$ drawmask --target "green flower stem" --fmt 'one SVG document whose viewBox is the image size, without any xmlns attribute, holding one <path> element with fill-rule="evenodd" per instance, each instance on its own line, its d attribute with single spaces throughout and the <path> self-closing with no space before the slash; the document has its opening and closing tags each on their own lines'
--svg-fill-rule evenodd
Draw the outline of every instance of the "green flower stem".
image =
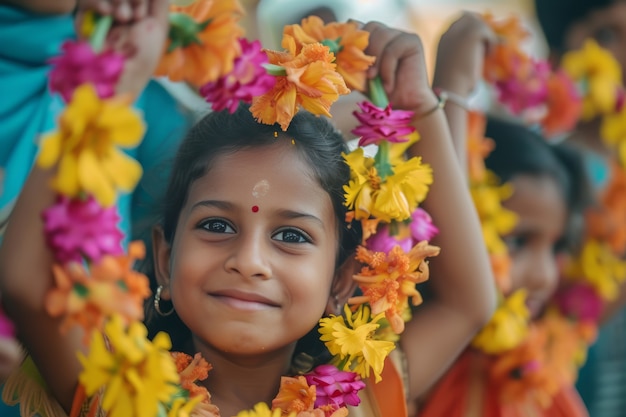
<svg viewBox="0 0 626 417">
<path fill-rule="evenodd" d="M 96 17 L 96 21 L 94 29 L 92 34 L 90 38 L 90 43 L 94 51 L 94 52 L 98 53 L 102 51 L 108 33 L 112 25 L 113 20 L 112 16 L 109 15 L 105 16 L 100 16 Z"/>
<path fill-rule="evenodd" d="M 341 37 L 336 38 L 338 39 L 325 39 L 320 42 L 322 44 L 328 47 L 329 47 L 330 52 L 334 54 L 336 58 L 337 54 L 343 50 L 343 46 L 341 44 Z"/>
<path fill-rule="evenodd" d="M 389 223 L 389 234 L 390 236 L 394 236 L 398 235 L 400 231 L 399 229 L 399 225 L 397 221 L 391 221 L 391 223 Z"/>
<path fill-rule="evenodd" d="M 375 163 L 375 167 L 379 176 L 381 178 L 381 182 L 385 180 L 387 176 L 393 175 L 393 167 L 390 162 L 389 156 L 390 144 L 388 141 L 384 140 L 378 143 L 378 149 L 376 154 L 374 158 Z"/>
<path fill-rule="evenodd" d="M 375 156 L 375 167 L 382 181 L 384 181 L 386 177 L 393 174 L 393 168 L 389 159 L 389 153 L 390 143 L 385 140 L 378 143 L 378 150 Z M 370 99 L 374 105 L 380 108 L 385 108 L 389 105 L 389 101 L 379 76 L 369 81 L 369 93 Z"/>
<path fill-rule="evenodd" d="M 262 65 L 266 70 L 266 71 L 269 75 L 276 76 L 285 76 L 287 75 L 286 70 L 284 67 L 278 65 L 267 63 L 262 64 Z"/>
<path fill-rule="evenodd" d="M 379 76 L 369 81 L 369 97 L 373 104 L 380 108 L 385 108 L 389 105 L 389 101 Z"/>
</svg>

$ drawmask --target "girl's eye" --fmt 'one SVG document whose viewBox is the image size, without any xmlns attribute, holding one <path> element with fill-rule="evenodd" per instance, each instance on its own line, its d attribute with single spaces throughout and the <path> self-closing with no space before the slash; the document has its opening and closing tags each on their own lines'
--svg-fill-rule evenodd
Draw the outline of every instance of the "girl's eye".
<svg viewBox="0 0 626 417">
<path fill-rule="evenodd" d="M 600 45 L 605 46 L 605 47 L 610 45 L 616 40 L 617 36 L 616 29 L 609 27 L 604 27 L 597 30 L 594 34 L 594 36 Z"/>
<path fill-rule="evenodd" d="M 206 220 L 200 224 L 200 227 L 210 232 L 215 233 L 224 233 L 231 234 L 236 232 L 231 225 L 227 221 L 219 219 L 210 219 Z"/>
<path fill-rule="evenodd" d="M 508 250 L 513 254 L 523 248 L 527 243 L 528 238 L 523 235 L 510 235 L 512 236 L 504 237 L 504 241 L 507 246 Z"/>
<path fill-rule="evenodd" d="M 284 229 L 274 234 L 272 238 L 276 240 L 285 242 L 290 243 L 311 243 L 311 238 L 307 234 L 299 230 L 295 229 Z"/>
</svg>

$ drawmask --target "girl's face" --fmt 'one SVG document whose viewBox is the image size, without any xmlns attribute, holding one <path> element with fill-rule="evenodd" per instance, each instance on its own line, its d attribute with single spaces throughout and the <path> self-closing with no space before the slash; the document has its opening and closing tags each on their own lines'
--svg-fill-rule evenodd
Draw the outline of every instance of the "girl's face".
<svg viewBox="0 0 626 417">
<path fill-rule="evenodd" d="M 517 214 L 519 220 L 514 230 L 505 238 L 512 258 L 511 276 L 512 284 L 512 291 L 522 288 L 526 288 L 528 292 L 527 305 L 533 318 L 539 315 L 548 300 L 553 294 L 558 284 L 559 274 L 557 269 L 556 246 L 565 230 L 567 213 L 562 194 L 555 180 L 544 176 L 540 177 L 521 175 L 514 178 L 511 182 L 514 188 L 514 192 L 510 199 L 505 201 L 504 206 Z"/>
<path fill-rule="evenodd" d="M 292 344 L 312 329 L 325 312 L 334 276 L 338 243 L 337 222 L 330 196 L 322 189 L 309 166 L 297 153 L 290 141 L 280 140 L 274 145 L 238 151 L 217 157 L 208 173 L 191 185 L 187 201 L 181 210 L 169 259 L 160 262 L 169 268 L 169 288 L 173 304 L 182 321 L 189 327 L 196 340 L 226 354 L 241 357 L 275 352 L 283 348 L 290 349 Z"/>
</svg>

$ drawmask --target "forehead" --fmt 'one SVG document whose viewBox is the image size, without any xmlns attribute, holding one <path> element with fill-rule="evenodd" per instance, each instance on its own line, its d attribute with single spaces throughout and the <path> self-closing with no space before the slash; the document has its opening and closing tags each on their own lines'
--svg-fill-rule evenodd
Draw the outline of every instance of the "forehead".
<svg viewBox="0 0 626 417">
<path fill-rule="evenodd" d="M 567 209 L 563 194 L 563 190 L 559 189 L 558 182 L 549 176 L 534 176 L 522 175 L 514 178 L 511 182 L 514 189 L 513 195 L 504 202 L 504 206 L 518 215 L 519 220 L 518 227 L 537 229 L 556 238 L 564 234 L 567 215 Z"/>
<path fill-rule="evenodd" d="M 571 48 L 578 48 L 586 38 L 592 35 L 594 31 L 604 27 L 612 27 L 617 28 L 622 27 L 626 27 L 626 0 L 618 0 L 606 6 L 591 10 L 589 13 L 580 20 L 573 23 L 570 27 L 566 36 L 566 40 Z"/>
<path fill-rule="evenodd" d="M 334 216 L 330 196 L 321 186 L 314 170 L 295 148 L 298 144 L 293 144 L 288 140 L 278 140 L 275 144 L 264 146 L 247 148 L 216 156 L 206 174 L 191 185 L 189 192 L 189 202 L 205 199 L 229 200 L 243 205 L 248 204 L 253 205 L 262 204 L 275 206 L 280 205 L 288 205 L 290 209 L 301 209 L 316 210 L 319 215 Z"/>
</svg>

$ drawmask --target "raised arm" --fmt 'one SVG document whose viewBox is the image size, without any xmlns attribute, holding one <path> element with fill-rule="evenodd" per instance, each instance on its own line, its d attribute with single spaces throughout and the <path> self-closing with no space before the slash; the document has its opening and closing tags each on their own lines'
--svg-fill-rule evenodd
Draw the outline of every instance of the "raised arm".
<svg viewBox="0 0 626 417">
<path fill-rule="evenodd" d="M 424 162 L 430 164 L 434 173 L 434 181 L 424 206 L 440 229 L 440 234 L 433 243 L 441 247 L 441 254 L 430 261 L 433 298 L 419 307 L 401 337 L 401 345 L 406 355 L 409 369 L 409 402 L 413 402 L 434 383 L 467 345 L 475 334 L 489 319 L 495 308 L 495 294 L 492 275 L 477 215 L 469 194 L 465 177 L 459 166 L 445 115 L 438 105 L 438 99 L 429 87 L 421 42 L 417 35 L 390 29 L 379 23 L 369 23 L 364 27 L 371 32 L 368 54 L 377 56 L 377 61 L 369 76 L 380 75 L 393 108 L 411 110 L 416 113 L 415 126 L 422 137 L 410 150 L 411 155 L 421 156 Z"/>
<path fill-rule="evenodd" d="M 437 51 L 436 65 L 433 80 L 433 87 L 447 93 L 453 98 L 448 100 L 444 109 L 449 126 L 455 150 L 463 172 L 467 172 L 467 148 L 466 144 L 468 120 L 467 109 L 458 101 L 467 101 L 468 97 L 473 93 L 482 77 L 485 56 L 497 41 L 496 35 L 479 15 L 469 12 L 464 12 L 446 31 L 440 39 Z"/>
<path fill-rule="evenodd" d="M 44 240 L 41 212 L 53 204 L 55 197 L 48 183 L 58 167 L 45 170 L 34 167 L 18 199 L 10 217 L 0 252 L 0 289 L 7 312 L 15 323 L 19 338 L 33 358 L 40 372 L 54 396 L 66 410 L 70 410 L 80 368 L 75 352 L 82 348 L 80 331 L 75 330 L 66 333 L 60 332 L 60 320 L 50 317 L 44 308 L 45 295 L 52 285 L 53 277 L 51 272 L 53 257 Z M 126 54 L 126 63 L 118 93 L 136 94 L 146 85 L 157 63 L 164 42 L 167 29 L 167 0 L 146 0 L 139 18 L 133 18 L 123 22 L 116 20 L 116 29 L 119 33 L 118 42 L 113 46 L 122 51 L 133 50 L 132 54 Z M 92 1 L 81 4 L 81 11 L 92 6 Z"/>
</svg>

